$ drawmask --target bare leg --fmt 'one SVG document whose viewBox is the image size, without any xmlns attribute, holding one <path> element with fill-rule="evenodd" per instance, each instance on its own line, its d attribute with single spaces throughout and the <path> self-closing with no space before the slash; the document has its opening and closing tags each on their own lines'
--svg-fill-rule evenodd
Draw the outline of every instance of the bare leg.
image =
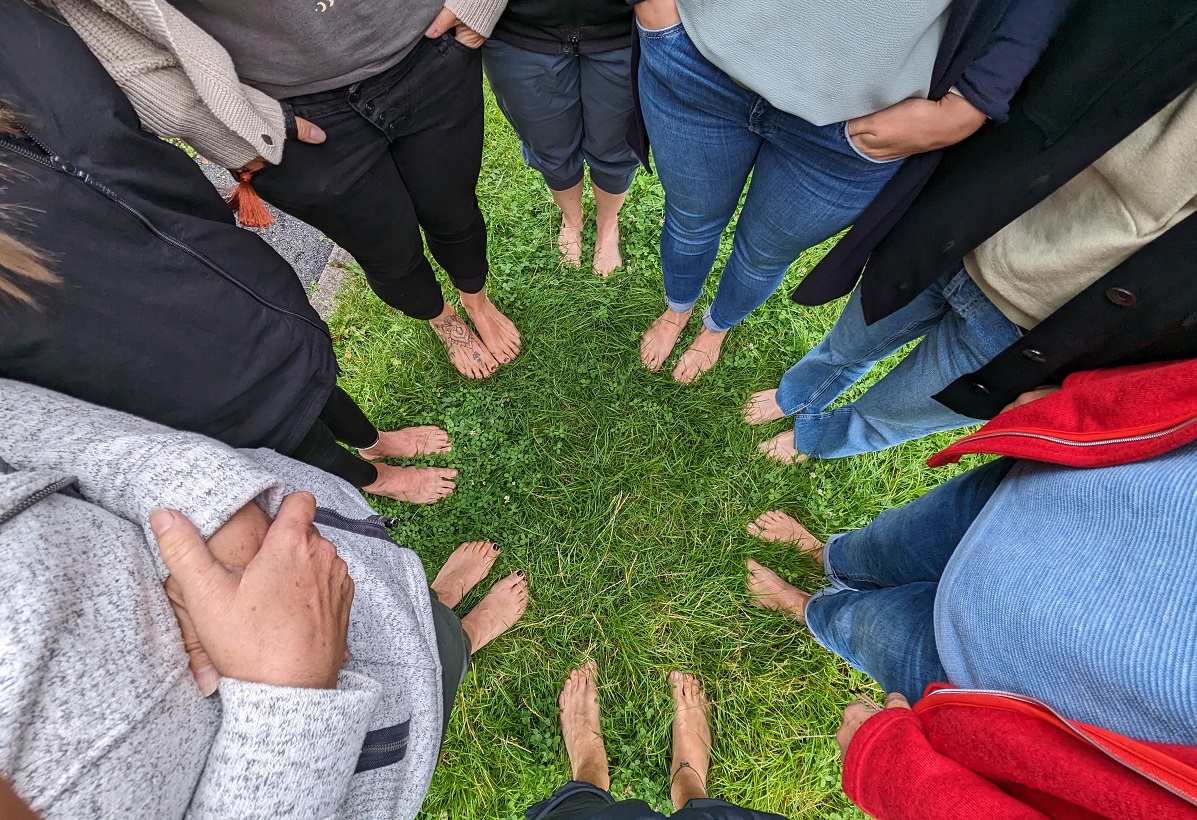
<svg viewBox="0 0 1197 820">
<path fill-rule="evenodd" d="M 582 204 L 583 181 L 573 187 L 563 191 L 549 190 L 562 215 L 562 222 L 558 238 L 558 251 L 566 265 L 577 267 L 581 266 L 582 242 L 582 231 L 584 219 Z"/>
<path fill-rule="evenodd" d="M 609 768 L 601 731 L 600 713 L 595 684 L 596 663 L 591 661 L 572 672 L 559 698 L 561 728 L 574 781 L 591 784 L 605 790 L 610 788 Z"/>
<path fill-rule="evenodd" d="M 513 626 L 524 614 L 528 601 L 527 581 L 522 570 L 498 581 L 484 599 L 462 619 L 462 627 L 469 638 L 472 652 L 476 653 L 486 645 Z"/>
<path fill-rule="evenodd" d="M 619 249 L 620 238 L 618 217 L 626 196 L 626 192 L 619 194 L 610 194 L 593 185 L 593 192 L 596 204 L 597 215 L 596 224 L 596 240 L 593 263 L 594 271 L 604 279 L 623 264 Z"/>
<path fill-rule="evenodd" d="M 500 552 L 499 546 L 488 540 L 462 543 L 450 556 L 440 570 L 431 586 L 436 593 L 438 600 L 450 608 L 454 608 L 489 572 Z"/>
<path fill-rule="evenodd" d="M 761 608 L 782 612 L 799 623 L 805 625 L 804 609 L 812 596 L 783 581 L 775 572 L 749 558 L 747 565 L 749 575 L 747 585 L 754 604 Z"/>
<path fill-rule="evenodd" d="M 814 561 L 821 564 L 825 544 L 812 535 L 798 520 L 779 510 L 772 510 L 762 514 L 753 522 L 747 525 L 748 533 L 762 540 L 792 544 Z"/>
<path fill-rule="evenodd" d="M 695 676 L 674 671 L 669 674 L 676 711 L 672 727 L 673 739 L 673 760 L 671 766 L 671 797 L 675 810 L 681 810 L 691 799 L 707 798 L 706 783 L 710 761 L 711 735 L 709 721 L 709 703 L 700 683 Z"/>
<path fill-rule="evenodd" d="M 399 467 L 380 462 L 375 464 L 378 474 L 375 482 L 363 488 L 365 492 L 413 504 L 433 504 L 452 493 L 456 486 L 453 480 L 458 474 L 457 469 L 434 467 Z"/>
<path fill-rule="evenodd" d="M 645 367 L 652 371 L 658 371 L 672 352 L 682 331 L 690 318 L 692 310 L 681 314 L 667 307 L 663 314 L 653 323 L 643 336 L 640 344 L 642 361 Z"/>
</svg>

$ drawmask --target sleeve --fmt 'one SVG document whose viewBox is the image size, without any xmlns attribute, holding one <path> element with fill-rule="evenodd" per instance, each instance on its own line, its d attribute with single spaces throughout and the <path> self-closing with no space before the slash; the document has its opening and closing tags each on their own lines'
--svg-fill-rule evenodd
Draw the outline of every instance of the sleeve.
<svg viewBox="0 0 1197 820">
<path fill-rule="evenodd" d="M 149 543 L 155 543 L 148 522 L 149 511 L 157 507 L 176 509 L 188 516 L 206 539 L 245 504 L 255 500 L 268 514 L 275 515 L 285 492 L 284 483 L 234 449 L 199 434 L 179 432 L 132 415 L 92 405 L 49 390 L 13 381 L 0 380 L 0 426 L 7 430 L 5 458 L 17 467 L 44 467 L 58 469 L 77 476 L 82 494 L 110 511 L 143 527 Z"/>
<path fill-rule="evenodd" d="M 995 820 L 1048 820 L 1047 816 L 1007 794 L 990 782 L 932 748 L 916 715 L 908 709 L 887 709 L 864 722 L 850 743 L 844 762 L 843 787 L 848 797 L 870 816 L 879 820 L 957 820 L 962 817 L 983 817 Z"/>
<path fill-rule="evenodd" d="M 506 8 L 507 0 L 446 0 L 444 6 L 455 14 L 460 21 L 476 32 L 484 37 L 490 37 L 497 22 Z"/>
<path fill-rule="evenodd" d="M 239 168 L 259 156 L 274 164 L 281 161 L 286 135 L 285 116 L 280 102 L 240 82 L 225 51 L 214 40 L 172 8 L 159 3 L 163 26 L 171 26 L 186 33 L 186 40 L 227 111 L 238 114 L 225 122 L 210 106 L 172 48 L 155 35 L 152 29 L 120 0 L 53 0 L 54 5 L 129 98 L 146 130 L 161 136 L 182 139 L 198 152 L 225 167 Z"/>
<path fill-rule="evenodd" d="M 959 93 L 991 119 L 1005 122 L 1009 113 L 1009 104 L 1023 81 L 1034 67 L 1077 0 L 1014 0 L 979 56 L 966 67 L 956 86 Z"/>
<path fill-rule="evenodd" d="M 333 818 L 347 792 L 372 716 L 381 697 L 381 687 L 369 678 L 350 672 L 341 673 L 335 690 L 285 688 L 224 678 L 220 688 L 222 719 L 186 817 L 196 820 L 235 818 L 242 820 L 273 820 L 280 817 L 305 818 Z"/>
</svg>

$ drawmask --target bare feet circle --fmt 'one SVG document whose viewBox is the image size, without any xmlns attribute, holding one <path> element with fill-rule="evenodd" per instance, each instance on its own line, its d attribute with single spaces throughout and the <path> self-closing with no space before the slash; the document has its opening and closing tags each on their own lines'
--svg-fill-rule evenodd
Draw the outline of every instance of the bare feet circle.
<svg viewBox="0 0 1197 820">
<path fill-rule="evenodd" d="M 463 543 L 452 553 L 441 568 L 431 586 L 436 593 L 439 601 L 450 608 L 456 607 L 467 594 L 488 574 L 500 553 L 499 546 L 491 541 L 473 541 Z"/>
<path fill-rule="evenodd" d="M 747 586 L 753 604 L 761 608 L 781 612 L 800 623 L 805 624 L 804 610 L 812 596 L 787 583 L 774 572 L 753 559 L 748 559 L 747 564 L 748 575 Z"/>
<path fill-rule="evenodd" d="M 438 426 L 426 425 L 391 431 L 383 431 L 379 433 L 379 440 L 373 447 L 360 449 L 358 454 L 369 460 L 389 458 L 412 458 L 417 456 L 443 454 L 452 451 L 452 446 L 446 432 Z"/>
<path fill-rule="evenodd" d="M 412 504 L 423 505 L 434 504 L 451 494 L 456 487 L 454 480 L 459 473 L 456 469 L 441 467 L 399 467 L 380 462 L 375 464 L 378 474 L 376 481 L 363 488 L 365 492 Z"/>
<path fill-rule="evenodd" d="M 785 543 L 793 545 L 818 563 L 822 563 L 822 552 L 825 545 L 806 529 L 798 520 L 779 510 L 772 510 L 761 514 L 755 521 L 747 525 L 747 531 L 751 535 L 765 541 Z"/>
<path fill-rule="evenodd" d="M 695 676 L 674 670 L 669 676 L 675 708 L 675 714 L 672 726 L 673 744 L 673 755 L 670 772 L 671 780 L 671 797 L 676 809 L 681 809 L 689 800 L 706 796 L 706 785 L 710 761 L 711 737 L 709 718 L 710 705 L 701 684 Z"/>
<path fill-rule="evenodd" d="M 498 368 L 498 363 L 479 337 L 472 331 L 451 307 L 446 306 L 446 312 L 429 323 L 446 349 L 450 361 L 461 374 L 472 379 L 486 379 Z"/>
<path fill-rule="evenodd" d="M 528 604 L 528 589 L 527 580 L 522 571 L 517 571 L 497 582 L 478 605 L 462 619 L 462 626 L 470 640 L 472 652 L 476 653 L 489 643 L 509 629 L 523 616 Z"/>
<path fill-rule="evenodd" d="M 573 780 L 592 784 L 607 790 L 610 785 L 608 763 L 601 730 L 597 688 L 594 680 L 597 670 L 597 663 L 590 661 L 572 672 L 565 684 L 559 698 L 561 728 L 567 754 L 570 761 Z"/>
<path fill-rule="evenodd" d="M 743 406 L 742 411 L 746 423 L 754 426 L 785 418 L 785 414 L 780 407 L 776 399 L 777 389 L 754 392 L 748 402 Z"/>
<path fill-rule="evenodd" d="M 680 314 L 668 308 L 650 327 L 642 337 L 640 346 L 642 362 L 646 368 L 654 372 L 660 370 L 666 359 L 671 355 L 680 335 L 691 315 L 691 310 Z"/>
</svg>

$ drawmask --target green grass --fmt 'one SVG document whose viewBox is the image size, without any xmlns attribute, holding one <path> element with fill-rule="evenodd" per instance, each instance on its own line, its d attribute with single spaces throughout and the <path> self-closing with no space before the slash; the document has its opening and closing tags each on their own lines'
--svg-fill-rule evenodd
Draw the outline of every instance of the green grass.
<svg viewBox="0 0 1197 820">
<path fill-rule="evenodd" d="M 491 297 L 522 329 L 524 353 L 487 382 L 467 382 L 453 370 L 429 327 L 385 307 L 353 276 L 331 321 L 344 373 L 342 383 L 383 427 L 435 422 L 450 431 L 455 451 L 443 461 L 460 469 L 457 492 L 432 508 L 380 503 L 387 512 L 410 517 L 394 533 L 419 553 L 432 574 L 458 542 L 487 536 L 504 548 L 492 578 L 522 567 L 531 579 L 532 603 L 521 624 L 480 653 L 461 692 L 424 813 L 428 818 L 520 818 L 524 808 L 569 778 L 556 721 L 556 697 L 571 668 L 596 658 L 614 794 L 642 798 L 663 809 L 668 805 L 669 705 L 665 676 L 673 668 L 698 673 L 715 703 L 711 794 L 795 818 L 862 818 L 841 793 L 835 731 L 852 691 L 872 685 L 786 619 L 751 608 L 744 592 L 744 561 L 755 556 L 807 590 L 820 587 L 820 572 L 790 548 L 759 544 L 743 528 L 758 513 L 778 506 L 802 518 L 819 536 L 863 525 L 879 512 L 918 496 L 953 473 L 928 470 L 923 461 L 951 438 L 937 437 L 881 453 L 784 469 L 756 454 L 755 443 L 784 429 L 782 422 L 754 431 L 741 422 L 737 410 L 753 390 L 775 386 L 782 373 L 829 330 L 841 305 L 810 309 L 789 302 L 787 292 L 827 247 L 812 250 L 797 262 L 779 293 L 729 336 L 721 364 L 694 387 L 678 386 L 665 372 L 650 374 L 638 363 L 638 337 L 663 307 L 658 247 L 664 197 L 655 177 L 639 174 L 623 214 L 625 268 L 604 282 L 588 272 L 560 268 L 555 251 L 557 213 L 539 177 L 522 165 L 512 130 L 489 101 L 486 149 L 479 195 L 490 225 Z M 694 320 L 677 351 L 698 331 Z M 731 243 L 726 236 L 718 271 Z"/>
</svg>

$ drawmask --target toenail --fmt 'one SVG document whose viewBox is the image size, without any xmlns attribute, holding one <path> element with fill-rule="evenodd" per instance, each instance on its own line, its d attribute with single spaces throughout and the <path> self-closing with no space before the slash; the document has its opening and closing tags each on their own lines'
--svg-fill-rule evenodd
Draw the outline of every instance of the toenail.
<svg viewBox="0 0 1197 820">
<path fill-rule="evenodd" d="M 492 550 L 496 552 L 500 552 L 500 546 L 496 543 L 492 543 Z"/>
<path fill-rule="evenodd" d="M 518 577 L 523 578 L 525 577 L 525 572 L 522 570 L 520 570 L 516 573 Z"/>
</svg>

